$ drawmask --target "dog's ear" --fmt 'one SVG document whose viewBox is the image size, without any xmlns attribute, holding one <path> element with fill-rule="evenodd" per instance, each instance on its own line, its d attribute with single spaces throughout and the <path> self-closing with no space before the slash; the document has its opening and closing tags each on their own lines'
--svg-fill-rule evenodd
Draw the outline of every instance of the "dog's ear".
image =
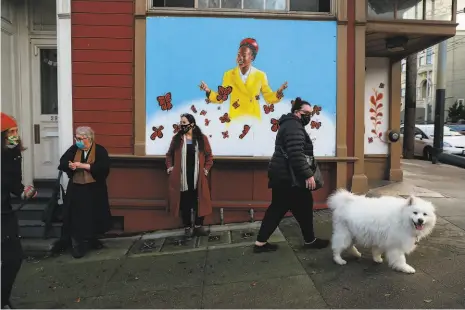
<svg viewBox="0 0 465 310">
<path fill-rule="evenodd" d="M 415 197 L 412 195 L 408 197 L 407 200 L 407 206 L 412 206 L 414 203 Z"/>
</svg>

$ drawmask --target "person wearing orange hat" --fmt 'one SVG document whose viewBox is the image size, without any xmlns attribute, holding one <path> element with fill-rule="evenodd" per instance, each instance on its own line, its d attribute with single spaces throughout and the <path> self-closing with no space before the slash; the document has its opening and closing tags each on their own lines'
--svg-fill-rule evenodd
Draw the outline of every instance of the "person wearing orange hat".
<svg viewBox="0 0 465 310">
<path fill-rule="evenodd" d="M 4 113 L 1 113 L 1 162 L 2 166 L 1 173 L 1 243 L 1 303 L 3 309 L 12 308 L 10 298 L 13 285 L 21 266 L 23 253 L 19 236 L 19 230 L 18 219 L 12 207 L 10 194 L 13 194 L 23 199 L 27 199 L 31 198 L 37 194 L 33 186 L 29 186 L 25 187 L 22 183 L 22 158 L 21 153 L 24 149 L 19 136 L 17 123 L 14 118 Z"/>
<path fill-rule="evenodd" d="M 260 97 L 261 92 L 265 101 L 268 105 L 278 103 L 284 96 L 283 92 L 287 87 L 287 82 L 283 83 L 279 89 L 275 92 L 269 86 L 266 74 L 251 65 L 256 58 L 259 50 L 258 42 L 252 38 L 246 38 L 240 42 L 236 61 L 238 66 L 225 72 L 223 78 L 222 85 L 218 87 L 218 92 L 211 90 L 203 80 L 200 85 L 200 89 L 205 91 L 208 101 L 214 103 L 222 103 L 230 98 L 229 116 L 231 120 L 244 116 L 250 116 L 261 120 Z"/>
</svg>

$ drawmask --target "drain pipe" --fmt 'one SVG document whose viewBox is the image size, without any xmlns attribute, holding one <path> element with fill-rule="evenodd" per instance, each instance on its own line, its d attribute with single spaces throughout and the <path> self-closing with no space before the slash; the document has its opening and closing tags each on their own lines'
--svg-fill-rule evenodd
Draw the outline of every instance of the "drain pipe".
<svg viewBox="0 0 465 310">
<path fill-rule="evenodd" d="M 249 210 L 250 218 L 251 223 L 254 223 L 254 210 L 253 208 Z"/>
<path fill-rule="evenodd" d="M 224 209 L 222 208 L 220 208 L 220 221 L 221 225 L 224 225 Z"/>
</svg>

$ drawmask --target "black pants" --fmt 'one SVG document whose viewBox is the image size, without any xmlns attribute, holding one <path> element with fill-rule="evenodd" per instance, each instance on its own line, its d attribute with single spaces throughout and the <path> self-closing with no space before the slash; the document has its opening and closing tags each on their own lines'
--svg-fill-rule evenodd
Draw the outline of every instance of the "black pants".
<svg viewBox="0 0 465 310">
<path fill-rule="evenodd" d="M 6 215 L 2 214 L 1 259 L 2 262 L 1 267 L 1 304 L 2 308 L 9 304 L 12 290 L 16 277 L 21 267 L 23 254 L 21 243 L 18 234 L 19 230 L 18 226 L 18 222 L 15 214 Z"/>
<path fill-rule="evenodd" d="M 180 209 L 184 226 L 187 227 L 191 226 L 192 223 L 191 218 L 191 208 L 194 212 L 194 219 L 195 217 L 194 225 L 200 226 L 203 225 L 204 217 L 197 217 L 198 211 L 198 193 L 196 189 L 192 190 L 190 189 L 181 193 L 180 202 Z"/>
<path fill-rule="evenodd" d="M 290 210 L 299 224 L 305 242 L 311 242 L 315 240 L 313 225 L 313 201 L 312 192 L 305 188 L 291 187 L 272 188 L 272 201 L 265 214 L 257 238 L 257 242 L 266 242 L 278 226 L 280 222 L 288 211 Z"/>
</svg>

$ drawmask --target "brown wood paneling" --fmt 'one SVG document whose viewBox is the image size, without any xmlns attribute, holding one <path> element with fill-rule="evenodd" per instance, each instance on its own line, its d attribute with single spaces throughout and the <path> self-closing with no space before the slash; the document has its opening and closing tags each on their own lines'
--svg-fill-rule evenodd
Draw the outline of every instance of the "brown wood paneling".
<svg viewBox="0 0 465 310">
<path fill-rule="evenodd" d="M 96 140 L 106 147 L 109 152 L 115 154 L 133 154 L 134 134 L 133 117 L 134 105 L 134 0 L 71 0 L 71 17 L 73 88 L 73 119 L 75 127 L 79 125 L 91 125 L 96 132 Z"/>
<path fill-rule="evenodd" d="M 80 62 L 99 62 L 122 63 L 133 63 L 133 56 L 132 51 L 104 50 L 103 51 L 97 50 L 78 50 L 74 49 L 72 55 L 73 61 Z"/>
<path fill-rule="evenodd" d="M 74 74 L 104 74 L 125 75 L 133 75 L 133 63 L 96 63 L 85 61 L 87 62 L 73 62 L 72 69 Z"/>
<path fill-rule="evenodd" d="M 119 124 L 97 123 L 92 123 L 91 126 L 96 133 L 97 135 L 112 136 L 128 136 L 128 132 L 132 132 L 133 125 L 131 124 Z M 90 124 L 88 123 L 75 123 L 75 127 L 82 126 L 87 126 Z"/>
<path fill-rule="evenodd" d="M 355 0 L 347 0 L 347 17 L 348 21 L 347 26 L 347 135 L 347 156 L 354 156 L 354 134 L 355 124 L 354 120 L 355 106 L 355 65 Z M 349 188 L 351 187 L 353 172 L 354 174 L 354 167 L 353 163 L 348 163 L 347 168 L 347 183 Z"/>
<path fill-rule="evenodd" d="M 366 155 L 365 158 L 365 165 L 364 163 L 365 174 L 369 181 L 375 181 L 386 180 L 386 178 L 388 167 L 388 157 L 384 155 L 379 156 L 373 155 Z"/>
<path fill-rule="evenodd" d="M 71 41 L 75 50 L 111 50 L 116 49 L 122 51 L 133 51 L 133 44 L 134 43 L 132 39 L 104 38 L 105 39 L 99 38 L 75 38 Z M 133 72 L 131 70 L 129 73 Z"/>
<path fill-rule="evenodd" d="M 125 216 L 125 231 L 130 232 L 181 227 L 180 219 L 172 219 L 167 211 L 168 195 L 167 186 L 168 180 L 163 159 L 112 157 L 112 169 L 107 182 L 109 190 L 110 201 L 113 215 Z M 212 198 L 213 213 L 205 218 L 205 224 L 220 224 L 220 209 L 223 209 L 225 223 L 251 221 L 249 212 L 252 208 L 255 214 L 254 219 L 261 220 L 271 200 L 271 193 L 267 186 L 267 164 L 263 162 L 242 162 L 227 161 L 223 162 L 215 162 L 209 180 Z M 315 209 L 324 208 L 327 196 L 334 190 L 336 183 L 336 163 L 321 163 L 321 167 L 325 180 L 325 187 L 314 193 Z"/>
<path fill-rule="evenodd" d="M 102 87 L 120 87 L 133 88 L 133 80 L 131 75 L 100 75 L 94 74 L 96 75 L 82 74 L 73 74 L 72 78 L 73 80 L 73 85 L 79 87 L 79 86 Z"/>
<path fill-rule="evenodd" d="M 75 105 L 74 110 L 77 111 L 83 110 L 84 111 L 113 111 L 111 110 L 120 111 L 133 111 L 133 104 L 132 100 L 124 99 L 75 99 L 74 102 Z"/>
<path fill-rule="evenodd" d="M 78 13 L 74 13 L 72 21 L 71 19 L 72 24 L 79 25 L 105 26 L 132 26 L 134 22 L 133 16 L 129 14 L 100 14 Z"/>
<path fill-rule="evenodd" d="M 90 38 L 133 38 L 134 32 L 133 27 L 127 26 L 100 26 L 78 25 L 72 25 L 72 37 L 75 38 L 79 37 Z"/>
<path fill-rule="evenodd" d="M 83 122 L 92 123 L 98 123 L 121 124 L 132 124 L 132 112 L 122 111 L 75 111 L 73 116 L 76 123 L 85 123 Z"/>
<path fill-rule="evenodd" d="M 105 87 L 73 87 L 73 98 L 80 99 L 133 99 L 133 89 L 129 88 Z"/>
<path fill-rule="evenodd" d="M 74 13 L 88 13 L 111 14 L 133 14 L 134 5 L 133 1 L 129 0 L 117 1 L 106 1 L 84 0 L 80 1 L 76 0 L 73 0 L 71 4 L 71 11 Z"/>
</svg>

